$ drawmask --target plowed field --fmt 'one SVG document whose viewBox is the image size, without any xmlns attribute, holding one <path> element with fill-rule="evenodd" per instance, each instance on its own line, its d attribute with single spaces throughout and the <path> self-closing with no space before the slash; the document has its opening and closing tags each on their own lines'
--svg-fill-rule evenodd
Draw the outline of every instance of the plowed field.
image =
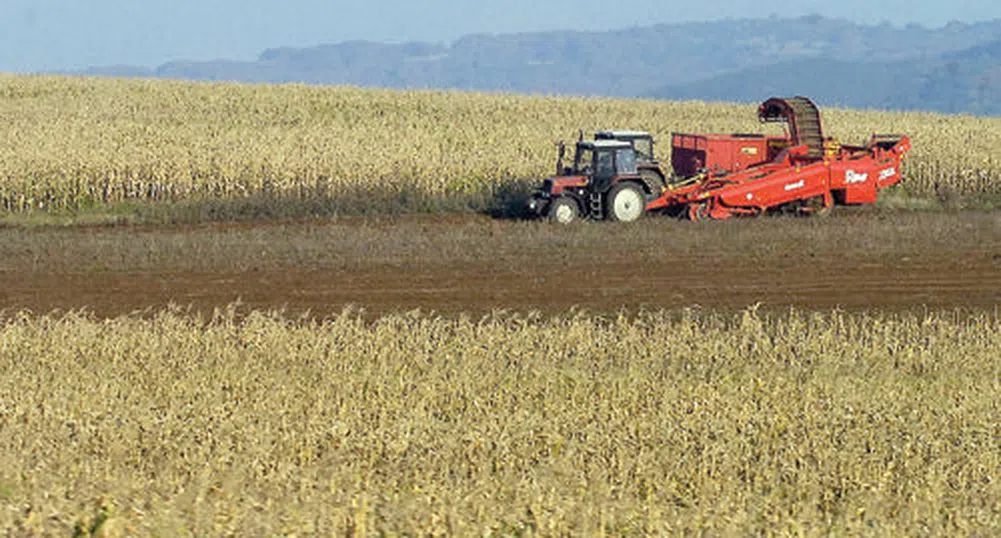
<svg viewBox="0 0 1001 538">
<path fill-rule="evenodd" d="M 575 306 L 594 313 L 689 307 L 731 310 L 758 303 L 766 309 L 873 310 L 992 309 L 1001 303 L 1001 213 L 891 213 L 868 209 L 841 211 L 829 219 L 773 218 L 697 224 L 654 217 L 633 225 L 589 223 L 563 228 L 544 223 L 497 220 L 477 215 L 442 215 L 351 219 L 323 222 L 181 227 L 120 227 L 0 231 L 0 307 L 9 310 L 86 309 L 99 316 L 113 316 L 172 303 L 204 312 L 239 300 L 249 308 L 283 308 L 290 314 L 325 316 L 353 305 L 369 315 L 416 309 L 450 315 L 462 312 L 476 315 L 499 309 L 556 313 Z"/>
</svg>

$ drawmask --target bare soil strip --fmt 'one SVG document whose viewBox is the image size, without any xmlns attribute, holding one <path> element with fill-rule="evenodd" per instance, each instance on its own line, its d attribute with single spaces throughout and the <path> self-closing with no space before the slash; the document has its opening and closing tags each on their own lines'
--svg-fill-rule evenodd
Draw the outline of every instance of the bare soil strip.
<svg viewBox="0 0 1001 538">
<path fill-rule="evenodd" d="M 33 231 L 0 230 L 0 307 L 10 312 L 86 309 L 98 316 L 112 316 L 175 304 L 205 313 L 239 300 L 248 308 L 285 309 L 290 314 L 330 315 L 352 305 L 371 315 L 416 309 L 450 315 L 461 313 L 479 315 L 499 309 L 556 313 L 575 307 L 598 313 L 624 310 L 696 308 L 734 310 L 758 303 L 769 309 L 921 311 L 925 309 L 994 309 L 1001 305 L 1001 216 L 994 214 L 885 214 L 877 212 L 846 212 L 824 222 L 792 218 L 697 224 L 651 219 L 637 225 L 588 224 L 567 229 L 538 223 L 500 221 L 478 216 L 434 216 L 387 219 L 354 219 L 325 223 L 147 228 L 111 228 Z"/>
</svg>

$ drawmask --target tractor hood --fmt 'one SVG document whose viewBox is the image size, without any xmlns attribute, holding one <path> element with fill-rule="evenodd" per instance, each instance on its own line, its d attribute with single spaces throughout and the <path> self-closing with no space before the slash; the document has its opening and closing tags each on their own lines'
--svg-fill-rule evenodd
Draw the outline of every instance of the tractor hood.
<svg viewBox="0 0 1001 538">
<path fill-rule="evenodd" d="M 586 188 L 589 183 L 588 177 L 583 175 L 567 175 L 565 176 L 557 176 L 551 177 L 545 180 L 540 188 L 531 196 L 527 202 L 527 208 L 529 212 L 537 216 L 543 215 L 552 200 L 559 198 L 573 192 L 575 190 Z"/>
<path fill-rule="evenodd" d="M 579 175 L 571 175 L 567 176 L 556 176 L 545 180 L 541 189 L 544 192 L 552 196 L 558 196 L 563 195 L 565 190 L 585 187 L 589 184 L 589 180 L 587 176 Z"/>
</svg>

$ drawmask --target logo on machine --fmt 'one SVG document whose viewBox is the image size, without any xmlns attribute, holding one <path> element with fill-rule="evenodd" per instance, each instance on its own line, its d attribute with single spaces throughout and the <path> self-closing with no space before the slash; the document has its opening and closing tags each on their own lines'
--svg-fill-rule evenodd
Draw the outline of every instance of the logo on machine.
<svg viewBox="0 0 1001 538">
<path fill-rule="evenodd" d="M 845 174 L 845 183 L 850 184 L 865 183 L 868 179 L 868 174 L 859 174 L 852 170 L 847 170 Z"/>
<path fill-rule="evenodd" d="M 791 191 L 803 188 L 805 187 L 805 180 L 800 180 L 796 182 L 784 186 L 785 191 Z"/>
<path fill-rule="evenodd" d="M 896 168 L 889 168 L 880 172 L 879 177 L 880 181 L 890 178 L 894 177 L 897 173 Z"/>
<path fill-rule="evenodd" d="M 742 147 L 741 149 L 741 153 L 747 155 L 757 155 L 758 153 L 758 149 L 759 148 L 751 146 L 753 147 Z"/>
</svg>

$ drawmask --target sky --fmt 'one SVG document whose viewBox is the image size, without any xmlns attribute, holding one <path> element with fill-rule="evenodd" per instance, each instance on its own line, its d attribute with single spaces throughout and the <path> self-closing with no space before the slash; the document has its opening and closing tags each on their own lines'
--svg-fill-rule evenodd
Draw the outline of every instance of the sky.
<svg viewBox="0 0 1001 538">
<path fill-rule="evenodd" d="M 134 65 L 154 67 L 171 60 L 254 59 L 264 49 L 282 46 L 307 46 L 361 39 L 393 43 L 416 41 L 449 43 L 464 35 L 478 33 L 510 33 L 560 29 L 608 30 L 656 24 L 739 18 L 817 14 L 871 24 L 886 22 L 899 26 L 914 23 L 937 28 L 953 20 L 972 22 L 1001 18 L 1000 0 L 797 0 L 723 0 L 696 2 L 689 0 L 501 0 L 237 0 L 1 0 L 0 5 L 0 71 L 20 73 L 78 69 L 99 65 Z"/>
</svg>

